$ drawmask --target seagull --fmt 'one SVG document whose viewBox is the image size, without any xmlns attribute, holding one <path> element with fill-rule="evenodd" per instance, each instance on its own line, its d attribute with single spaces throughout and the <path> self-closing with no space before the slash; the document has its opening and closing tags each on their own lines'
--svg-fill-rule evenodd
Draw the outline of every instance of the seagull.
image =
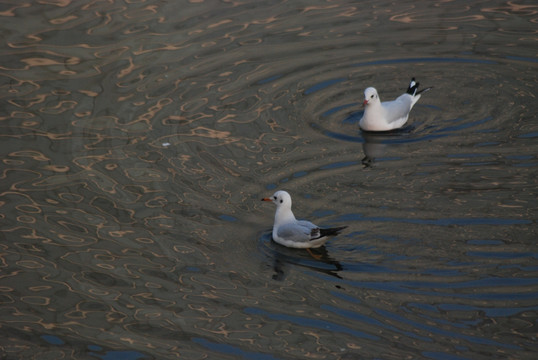
<svg viewBox="0 0 538 360">
<path fill-rule="evenodd" d="M 367 131 L 388 131 L 400 128 L 407 122 L 409 114 L 414 105 L 420 98 L 422 93 L 431 89 L 431 87 L 418 91 L 419 84 L 413 77 L 406 92 L 393 101 L 381 102 L 376 89 L 372 87 L 366 88 L 364 92 L 365 98 L 363 105 L 365 106 L 364 115 L 358 123 L 362 130 Z"/>
<path fill-rule="evenodd" d="M 284 246 L 294 248 L 316 248 L 321 247 L 324 243 L 328 241 L 328 236 L 333 236 L 338 235 L 341 230 L 347 228 L 347 226 L 332 228 L 327 228 L 323 229 L 308 221 L 304 220 L 297 220 L 294 215 L 291 209 L 292 205 L 291 197 L 288 192 L 280 190 L 274 193 L 272 197 L 264 198 L 261 201 L 270 201 L 276 204 L 276 210 L 274 224 L 272 233 L 272 237 L 275 242 Z"/>
</svg>

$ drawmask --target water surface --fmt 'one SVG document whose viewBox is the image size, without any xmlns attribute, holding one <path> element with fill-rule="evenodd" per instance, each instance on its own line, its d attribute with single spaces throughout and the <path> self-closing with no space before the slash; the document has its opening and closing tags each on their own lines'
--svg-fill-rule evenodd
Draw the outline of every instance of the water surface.
<svg viewBox="0 0 538 360">
<path fill-rule="evenodd" d="M 538 350 L 537 152 L 537 6 L 531 2 L 483 2 L 211 1 L 5 2 L 0 8 L 2 38 L 0 135 L 1 139 L 0 202 L 0 352 L 2 359 L 293 359 L 532 359 Z M 292 193 L 296 215 L 324 226 L 350 226 L 315 254 L 281 247 L 270 240 L 274 206 L 258 200 L 282 188 Z M 435 89 L 424 94 L 413 110 L 406 128 L 391 134 L 364 134 L 358 128 L 364 87 L 375 86 L 385 101 L 404 92 L 411 77 Z"/>
</svg>

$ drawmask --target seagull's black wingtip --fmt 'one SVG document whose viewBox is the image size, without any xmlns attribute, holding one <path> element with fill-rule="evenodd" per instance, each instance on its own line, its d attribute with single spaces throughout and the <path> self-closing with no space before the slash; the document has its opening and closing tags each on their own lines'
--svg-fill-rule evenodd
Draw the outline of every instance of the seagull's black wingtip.
<svg viewBox="0 0 538 360">
<path fill-rule="evenodd" d="M 408 94 L 412 95 L 412 96 L 416 95 L 419 85 L 416 81 L 414 76 L 411 80 L 411 81 L 406 92 Z"/>
<path fill-rule="evenodd" d="M 320 229 L 320 237 L 327 236 L 333 236 L 337 235 L 343 230 L 347 228 L 349 226 L 341 226 L 343 227 L 330 228 Z"/>
<path fill-rule="evenodd" d="M 434 87 L 428 87 L 419 91 L 418 90 L 420 83 L 416 82 L 415 77 L 413 77 L 406 92 L 406 93 L 411 95 L 414 96 L 430 90 Z"/>
</svg>

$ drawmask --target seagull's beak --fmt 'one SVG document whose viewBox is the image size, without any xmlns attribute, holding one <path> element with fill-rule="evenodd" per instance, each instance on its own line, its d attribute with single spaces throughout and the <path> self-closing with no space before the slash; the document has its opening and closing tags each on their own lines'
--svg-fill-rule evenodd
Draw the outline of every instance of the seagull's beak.
<svg viewBox="0 0 538 360">
<path fill-rule="evenodd" d="M 366 98 L 363 103 L 363 106 L 366 106 L 368 104 L 368 100 Z"/>
<path fill-rule="evenodd" d="M 261 201 L 267 201 L 271 202 L 272 200 L 272 199 L 265 197 L 267 198 L 262 198 Z"/>
</svg>

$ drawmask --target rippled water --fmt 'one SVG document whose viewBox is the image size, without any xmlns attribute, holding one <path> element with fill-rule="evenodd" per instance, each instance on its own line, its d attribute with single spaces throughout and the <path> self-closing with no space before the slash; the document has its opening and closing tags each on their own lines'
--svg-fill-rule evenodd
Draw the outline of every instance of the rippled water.
<svg viewBox="0 0 538 360">
<path fill-rule="evenodd" d="M 411 2 L 285 1 L 42 1 L 8 1 L 0 4 L 2 42 L 0 131 L 2 163 L 0 174 L 0 358 L 5 359 L 471 359 L 532 359 L 538 350 L 537 143 L 538 6 L 532 2 L 466 1 Z M 270 241 L 274 205 L 258 201 L 280 188 L 293 194 L 295 214 L 325 226 L 349 225 L 345 232 L 314 254 L 282 247 Z M 385 101 L 402 93 L 413 75 L 424 86 L 434 86 L 415 106 L 405 129 L 391 134 L 363 134 L 358 128 L 364 87 L 375 86 Z"/>
</svg>

